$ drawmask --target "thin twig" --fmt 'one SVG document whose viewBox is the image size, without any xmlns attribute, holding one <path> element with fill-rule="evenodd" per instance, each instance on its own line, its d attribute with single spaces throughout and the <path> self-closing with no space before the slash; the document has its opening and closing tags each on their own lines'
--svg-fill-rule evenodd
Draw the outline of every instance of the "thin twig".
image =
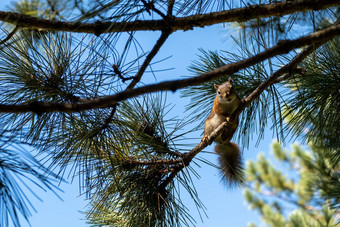
<svg viewBox="0 0 340 227">
<path fill-rule="evenodd" d="M 115 74 L 120 78 L 118 79 L 121 79 L 124 84 L 126 82 L 124 81 L 131 80 L 135 77 L 134 76 L 126 77 L 123 76 L 121 71 L 119 70 L 117 65 L 113 64 L 115 65 L 112 65 L 113 70 Z"/>
<path fill-rule="evenodd" d="M 180 30 L 189 30 L 195 27 L 202 27 L 215 24 L 227 22 L 242 22 L 257 18 L 260 18 L 274 16 L 281 16 L 303 11 L 320 10 L 339 5 L 340 4 L 340 0 L 297 0 L 295 1 L 287 1 L 271 4 L 251 5 L 251 6 L 223 11 L 177 18 L 175 17 L 169 17 L 159 20 L 139 20 L 128 22 L 104 22 L 98 21 L 94 23 L 83 23 L 76 21 L 68 22 L 44 19 L 16 13 L 0 11 L 0 21 L 10 23 L 25 28 L 54 31 L 64 31 L 84 33 L 90 33 L 98 35 L 105 33 L 123 32 L 132 31 L 156 31 L 169 30 L 173 31 Z"/>
<path fill-rule="evenodd" d="M 135 86 L 140 80 L 146 69 L 149 65 L 151 61 L 158 52 L 169 36 L 170 36 L 171 32 L 167 30 L 168 31 L 162 31 L 161 35 L 154 46 L 150 52 L 147 56 L 140 68 L 136 74 L 134 78 L 128 86 L 127 85 L 126 91 L 133 89 Z"/>
<path fill-rule="evenodd" d="M 4 44 L 6 42 L 10 39 L 11 39 L 14 34 L 18 31 L 19 27 L 20 26 L 16 26 L 6 37 L 5 39 L 4 37 L 4 39 L 0 41 L 0 45 Z"/>
<path fill-rule="evenodd" d="M 166 16 L 166 15 L 156 8 L 155 7 L 153 2 L 146 2 L 145 0 L 141 0 L 141 1 L 147 9 L 149 14 L 152 14 L 148 11 L 151 10 L 158 14 L 162 17 L 165 18 Z"/>
<path fill-rule="evenodd" d="M 167 14 L 168 17 L 171 17 L 173 14 L 173 9 L 175 2 L 175 0 L 169 0 Z"/>
</svg>

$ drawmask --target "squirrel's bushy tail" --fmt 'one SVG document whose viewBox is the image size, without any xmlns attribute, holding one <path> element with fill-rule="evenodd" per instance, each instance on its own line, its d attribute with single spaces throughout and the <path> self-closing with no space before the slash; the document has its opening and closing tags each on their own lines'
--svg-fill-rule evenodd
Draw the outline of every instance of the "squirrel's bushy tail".
<svg viewBox="0 0 340 227">
<path fill-rule="evenodd" d="M 228 186 L 237 186 L 243 183 L 244 181 L 244 171 L 242 158 L 240 150 L 237 145 L 237 144 L 230 142 L 226 142 L 228 143 L 216 143 L 215 150 L 215 151 L 219 156 L 219 160 L 222 180 L 228 184 Z"/>
</svg>

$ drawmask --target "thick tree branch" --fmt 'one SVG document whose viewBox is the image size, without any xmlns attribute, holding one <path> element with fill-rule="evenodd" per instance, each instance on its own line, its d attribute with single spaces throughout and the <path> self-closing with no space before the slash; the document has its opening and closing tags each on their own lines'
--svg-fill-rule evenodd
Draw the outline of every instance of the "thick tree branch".
<svg viewBox="0 0 340 227">
<path fill-rule="evenodd" d="M 153 92 L 170 90 L 171 91 L 175 91 L 178 89 L 207 82 L 227 74 L 232 75 L 240 70 L 256 64 L 274 56 L 287 53 L 291 50 L 305 46 L 309 44 L 323 43 L 340 34 L 340 24 L 338 24 L 303 37 L 293 40 L 286 40 L 278 42 L 278 44 L 256 55 L 240 61 L 226 65 L 206 73 L 201 74 L 200 76 L 184 79 L 162 82 L 120 92 L 114 95 L 97 98 L 79 103 L 43 103 L 35 102 L 30 104 L 12 105 L 0 104 L 0 112 L 7 113 L 14 113 L 35 112 L 39 113 L 48 112 L 77 112 L 97 108 L 103 108 L 111 106 L 116 103 L 124 100 L 144 94 Z M 275 80 L 265 81 L 265 84 L 257 89 L 265 89 L 264 88 L 277 79 L 275 76 Z M 254 95 L 250 101 L 256 98 L 258 96 Z M 284 69 L 280 70 L 286 73 Z M 256 92 L 261 92 L 257 90 Z"/>
<path fill-rule="evenodd" d="M 273 4 L 252 5 L 247 7 L 228 10 L 225 11 L 202 14 L 179 18 L 169 16 L 160 20 L 150 20 L 126 22 L 102 22 L 98 21 L 94 23 L 67 22 L 43 19 L 10 12 L 0 11 L 0 20 L 9 23 L 25 28 L 55 31 L 64 31 L 86 33 L 90 33 L 98 35 L 105 33 L 136 31 L 145 31 L 168 30 L 174 31 L 179 30 L 187 30 L 192 29 L 195 27 L 202 27 L 219 23 L 228 22 L 240 22 L 247 21 L 251 19 L 274 16 L 281 16 L 297 12 L 315 10 L 320 10 L 334 6 L 340 5 L 340 0 L 297 0 L 295 1 L 285 1 Z M 173 4 L 171 0 L 169 4 Z"/>
</svg>

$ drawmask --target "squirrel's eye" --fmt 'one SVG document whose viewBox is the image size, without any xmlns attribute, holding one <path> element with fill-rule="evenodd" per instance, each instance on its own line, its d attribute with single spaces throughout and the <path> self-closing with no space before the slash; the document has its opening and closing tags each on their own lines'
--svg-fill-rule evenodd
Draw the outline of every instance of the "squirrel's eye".
<svg viewBox="0 0 340 227">
<path fill-rule="evenodd" d="M 218 94 L 220 94 L 220 91 L 218 91 Z"/>
</svg>

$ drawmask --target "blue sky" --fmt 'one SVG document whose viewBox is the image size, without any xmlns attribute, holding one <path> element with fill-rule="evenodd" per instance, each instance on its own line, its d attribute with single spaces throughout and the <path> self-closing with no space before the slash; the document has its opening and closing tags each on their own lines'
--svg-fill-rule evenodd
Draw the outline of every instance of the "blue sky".
<svg viewBox="0 0 340 227">
<path fill-rule="evenodd" d="M 254 211 L 249 210 L 243 199 L 241 188 L 231 190 L 226 188 L 219 180 L 217 170 L 202 163 L 201 168 L 196 168 L 201 177 L 200 179 L 195 179 L 196 187 L 202 201 L 206 207 L 207 218 L 203 215 L 203 223 L 201 222 L 195 207 L 188 198 L 182 198 L 186 201 L 188 201 L 190 212 L 196 219 L 198 227 L 215 226 L 213 227 L 236 226 L 247 226 L 248 222 L 252 221 L 256 223 L 260 223 L 260 216 Z M 220 25 L 195 29 L 191 31 L 181 32 L 174 33 L 163 47 L 155 59 L 155 61 L 169 56 L 173 56 L 166 61 L 154 66 L 156 68 L 175 68 L 171 71 L 161 72 L 159 80 L 169 80 L 184 76 L 190 75 L 187 69 L 192 60 L 197 59 L 198 49 L 202 47 L 207 50 L 224 50 L 233 51 L 235 45 L 230 41 L 229 37 L 231 33 L 228 29 L 228 25 Z M 33 204 L 37 212 L 32 212 L 33 216 L 30 219 L 31 226 L 36 227 L 78 227 L 87 226 L 84 216 L 80 211 L 84 211 L 87 203 L 84 199 L 84 196 L 79 195 L 79 183 L 77 177 L 72 184 L 61 183 L 60 187 L 64 192 L 59 194 L 63 201 L 56 197 L 53 193 L 37 191 L 43 202 L 41 202 L 36 199 L 32 198 Z M 272 140 L 272 134 L 268 129 L 262 142 L 255 148 L 256 136 L 247 150 L 244 150 L 244 160 L 255 160 L 258 153 L 261 151 L 268 153 L 270 144 Z M 176 103 L 175 111 L 177 115 L 185 117 L 188 113 L 184 112 L 184 105 L 190 100 L 184 100 L 179 98 L 179 92 L 168 95 L 168 101 L 172 103 Z M 140 35 L 142 44 L 145 45 L 144 50 L 150 50 L 147 48 L 154 44 L 155 37 L 160 35 L 156 32 L 145 32 Z M 200 154 L 206 159 L 216 162 L 216 156 L 209 154 Z M 5 6 L 9 4 L 9 0 L 3 0 L 1 5 L 0 10 L 4 10 Z M 198 143 L 200 135 L 196 133 L 197 140 L 191 141 L 189 143 Z M 206 150 L 213 151 L 213 146 L 209 146 Z M 27 223 L 23 222 L 23 226 L 29 226 Z"/>
</svg>

